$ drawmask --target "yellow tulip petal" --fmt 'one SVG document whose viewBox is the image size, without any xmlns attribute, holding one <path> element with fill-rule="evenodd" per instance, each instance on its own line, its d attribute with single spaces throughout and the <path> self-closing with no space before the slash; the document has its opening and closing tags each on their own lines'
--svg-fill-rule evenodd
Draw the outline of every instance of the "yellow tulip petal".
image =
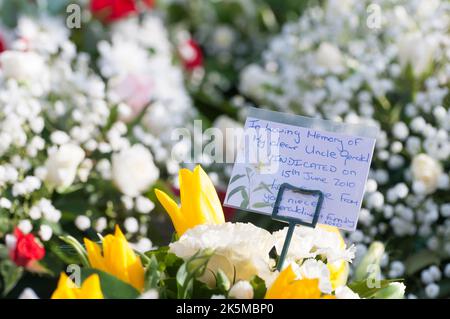
<svg viewBox="0 0 450 319">
<path fill-rule="evenodd" d="M 189 215 L 190 221 L 194 221 L 193 226 L 200 224 L 215 224 L 212 218 L 211 209 L 212 209 L 207 201 L 205 201 L 204 196 L 202 196 L 203 191 L 202 186 L 200 172 L 197 166 L 194 170 L 193 177 L 190 190 L 192 194 L 193 206 L 193 210 L 189 211 Z M 185 213 L 184 207 L 184 203 L 182 200 L 182 209 Z"/>
<path fill-rule="evenodd" d="M 215 224 L 220 224 L 225 223 L 225 220 L 223 212 L 222 205 L 218 196 L 215 188 L 211 180 L 205 171 L 201 167 L 199 164 L 194 170 L 198 170 L 200 180 L 202 199 L 204 201 L 207 203 L 208 208 L 211 218 Z"/>
<path fill-rule="evenodd" d="M 289 284 L 290 283 L 295 280 L 297 276 L 294 271 L 291 265 L 290 265 L 282 271 L 280 273 L 272 285 L 267 291 L 266 296 L 267 299 L 276 299 L 278 295 L 279 296 L 283 295 L 285 289 Z"/>
<path fill-rule="evenodd" d="M 125 282 L 130 284 L 140 291 L 142 291 L 144 287 L 144 273 L 145 271 L 139 256 L 138 257 L 129 244 L 126 238 L 118 226 L 116 226 L 114 235 L 110 234 L 106 236 L 102 239 L 102 248 L 98 245 L 87 239 L 85 241 L 88 257 L 91 267 L 101 270 L 110 274 Z M 98 291 L 89 297 L 95 298 L 100 298 Z M 94 285 L 95 281 L 89 283 Z"/>
<path fill-rule="evenodd" d="M 57 288 L 54 292 L 51 297 L 53 299 L 103 299 L 103 294 L 101 290 L 99 276 L 96 274 L 92 275 L 85 280 L 82 285 L 81 288 L 76 286 L 72 281 L 65 273 L 61 273 Z"/>
<path fill-rule="evenodd" d="M 104 299 L 100 284 L 100 279 L 98 275 L 99 274 L 94 274 L 90 276 L 89 276 L 83 283 L 81 288 L 79 292 L 79 299 Z"/>
<path fill-rule="evenodd" d="M 183 219 L 188 229 L 197 225 L 207 223 L 208 221 L 208 215 L 203 208 L 202 210 L 200 198 L 201 190 L 198 172 L 192 172 L 187 169 L 181 169 L 179 174 L 180 182 L 181 214 L 182 212 Z"/>
<path fill-rule="evenodd" d="M 265 297 L 267 299 L 316 299 L 321 298 L 321 292 L 319 288 L 319 279 L 297 279 L 297 276 L 291 264 L 287 268 L 282 271 L 272 285 L 268 290 Z"/>
<path fill-rule="evenodd" d="M 187 229 L 185 225 L 181 215 L 181 211 L 176 202 L 165 193 L 159 190 L 160 189 L 155 189 L 155 193 L 159 201 L 169 215 L 175 228 L 177 233 L 181 236 Z"/>
<path fill-rule="evenodd" d="M 116 225 L 115 228 L 115 232 L 114 236 L 119 239 L 124 240 L 126 240 L 126 238 L 118 225 Z"/>
<path fill-rule="evenodd" d="M 68 283 L 70 280 L 66 274 L 62 272 L 58 281 L 57 287 L 53 293 L 51 297 L 51 299 L 73 299 L 75 298 L 74 289 L 74 283 L 72 287 L 69 286 Z"/>
<path fill-rule="evenodd" d="M 104 261 L 107 266 L 107 271 L 118 278 L 126 282 L 127 282 L 127 271 L 126 273 L 127 265 L 127 244 L 126 240 L 121 240 L 112 235 L 107 235 L 103 240 L 103 247 Z"/>
<path fill-rule="evenodd" d="M 137 290 L 142 291 L 144 288 L 144 277 L 145 271 L 140 258 L 138 256 L 135 261 L 129 265 L 128 270 L 130 280 L 130 284 L 136 288 Z"/>
<path fill-rule="evenodd" d="M 349 264 L 345 260 L 341 260 L 332 263 L 328 263 L 327 266 L 330 272 L 330 279 L 332 286 L 332 287 L 334 291 L 337 287 L 345 285 L 347 282 L 348 277 L 349 273 Z"/>
<path fill-rule="evenodd" d="M 84 242 L 86 247 L 86 252 L 87 250 L 89 264 L 90 264 L 92 268 L 101 269 L 99 270 L 104 270 L 104 264 L 100 246 L 86 238 L 84 238 Z"/>
</svg>

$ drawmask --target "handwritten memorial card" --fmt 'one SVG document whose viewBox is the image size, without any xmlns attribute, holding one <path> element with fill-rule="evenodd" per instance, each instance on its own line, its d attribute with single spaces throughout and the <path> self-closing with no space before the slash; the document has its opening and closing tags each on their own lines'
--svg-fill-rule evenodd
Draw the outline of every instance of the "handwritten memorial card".
<svg viewBox="0 0 450 319">
<path fill-rule="evenodd" d="M 282 196 L 277 203 L 277 215 L 311 224 L 319 201 L 319 192 L 324 196 L 317 223 L 331 225 L 349 231 L 355 230 L 374 148 L 377 129 L 369 126 L 351 125 L 257 109 L 252 109 L 246 120 L 243 139 L 235 161 L 224 205 L 268 215 L 272 215 L 281 185 L 288 185 L 294 189 L 282 187 Z M 306 193 L 296 192 L 295 188 L 311 191 Z"/>
</svg>

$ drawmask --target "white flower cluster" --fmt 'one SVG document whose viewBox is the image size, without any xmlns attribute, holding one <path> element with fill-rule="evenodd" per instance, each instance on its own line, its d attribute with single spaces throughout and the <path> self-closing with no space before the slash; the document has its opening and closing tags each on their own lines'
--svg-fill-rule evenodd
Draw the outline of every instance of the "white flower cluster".
<svg viewBox="0 0 450 319">
<path fill-rule="evenodd" d="M 449 96 L 450 64 L 449 3 L 437 0 L 423 1 L 399 1 L 381 0 L 374 4 L 370 1 L 339 1 L 329 0 L 324 5 L 308 8 L 299 20 L 285 25 L 280 35 L 274 37 L 262 58 L 263 65 L 252 64 L 242 71 L 240 87 L 241 92 L 263 106 L 288 112 L 352 123 L 357 122 L 378 126 L 382 131 L 377 139 L 372 168 L 366 188 L 366 197 L 360 220 L 360 230 L 351 235 L 351 239 L 360 244 L 357 249 L 362 249 L 375 238 L 395 237 L 391 243 L 392 249 L 410 255 L 410 248 L 395 245 L 405 245 L 404 236 L 409 238 L 409 244 L 417 253 L 422 249 L 436 251 L 443 261 L 450 257 L 450 186 L 449 179 L 450 157 L 450 119 Z M 403 273 L 395 263 L 394 274 Z M 397 257 L 403 261 L 408 255 Z"/>
<path fill-rule="evenodd" d="M 170 251 L 181 258 L 186 259 L 203 249 L 213 249 L 214 253 L 208 264 L 209 271 L 200 279 L 211 285 L 215 284 L 215 273 L 220 269 L 231 279 L 235 278 L 236 284 L 230 291 L 231 296 L 235 297 L 242 291 L 247 291 L 245 282 L 249 280 L 255 275 L 265 280 L 267 286 L 270 286 L 278 274 L 275 269 L 275 260 L 271 259 L 269 255 L 274 246 L 278 254 L 280 254 L 286 236 L 287 228 L 271 233 L 250 223 L 228 223 L 218 225 L 200 225 L 188 230 L 175 242 L 170 244 Z M 354 259 L 354 246 L 347 247 L 338 231 L 323 227 L 311 228 L 298 226 L 295 230 L 284 266 L 294 263 L 301 278 L 318 278 L 321 292 L 328 294 L 340 287 L 345 287 L 348 273 L 348 263 Z"/>
<path fill-rule="evenodd" d="M 91 61 L 89 55 L 77 51 L 62 20 L 47 16 L 32 18 L 24 16 L 19 18 L 17 28 L 10 30 L 11 37 L 7 51 L 0 53 L 0 219 L 9 221 L 0 225 L 0 233 L 10 232 L 17 224 L 24 233 L 34 231 L 40 234 L 43 241 L 50 240 L 53 231 L 61 232 L 61 216 L 68 212 L 67 220 L 73 220 L 79 230 L 84 231 L 92 227 L 99 232 L 115 223 L 118 216 L 123 216 L 124 228 L 131 234 L 146 234 L 149 215 L 155 204 L 145 195 L 161 174 L 157 163 L 170 165 L 170 128 L 183 125 L 194 111 L 184 87 L 181 71 L 172 64 L 173 55 L 163 26 L 159 18 L 148 16 L 141 22 L 132 18 L 116 25 L 111 29 L 110 40 L 98 43 L 100 57 L 98 61 Z M 152 243 L 139 241 L 136 245 L 147 251 Z M 97 62 L 102 75 L 97 75 L 89 66 Z M 147 107 L 141 118 L 135 116 Z M 170 169 L 163 168 L 174 173 L 178 167 Z"/>
<path fill-rule="evenodd" d="M 98 62 L 101 74 L 107 79 L 107 96 L 110 101 L 119 105 L 118 109 L 119 117 L 126 122 L 130 122 L 141 116 L 141 121 L 133 128 L 133 133 L 140 142 L 152 149 L 156 162 L 164 164 L 167 171 L 172 175 L 176 174 L 180 168 L 177 161 L 171 158 L 171 148 L 175 143 L 171 136 L 173 128 L 189 128 L 196 113 L 189 96 L 184 87 L 182 70 L 173 64 L 173 49 L 168 39 L 168 35 L 161 20 L 157 16 L 147 15 L 143 19 L 133 18 L 123 20 L 111 26 L 110 41 L 101 41 L 98 45 L 100 56 Z"/>
</svg>

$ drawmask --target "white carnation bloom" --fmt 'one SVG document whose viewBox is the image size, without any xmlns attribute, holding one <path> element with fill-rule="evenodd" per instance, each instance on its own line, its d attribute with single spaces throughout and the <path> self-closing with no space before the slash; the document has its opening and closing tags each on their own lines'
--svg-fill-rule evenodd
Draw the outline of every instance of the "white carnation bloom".
<svg viewBox="0 0 450 319">
<path fill-rule="evenodd" d="M 273 262 L 269 257 L 269 253 L 273 246 L 273 238 L 269 232 L 250 223 L 226 223 L 218 225 L 199 225 L 185 232 L 178 241 L 170 244 L 170 251 L 175 254 L 180 258 L 187 259 L 192 256 L 200 250 L 207 249 L 213 249 L 214 253 L 208 264 L 208 268 L 201 280 L 211 285 L 215 284 L 213 273 L 215 274 L 220 268 L 226 274 L 229 279 L 242 280 L 250 280 L 252 276 L 257 275 L 265 280 L 269 285 L 273 280 L 273 275 L 271 269 Z"/>
<path fill-rule="evenodd" d="M 419 76 L 422 74 L 430 67 L 437 44 L 437 42 L 430 38 L 425 37 L 421 34 L 417 32 L 403 36 L 398 45 L 399 59 L 402 66 L 410 65 L 413 69 L 415 75 Z"/>
<path fill-rule="evenodd" d="M 300 274 L 300 278 L 304 278 L 313 279 L 317 278 L 319 281 L 319 288 L 323 293 L 330 294 L 332 291 L 332 284 L 330 278 L 330 271 L 325 263 L 319 260 L 311 259 L 306 259 L 298 269 L 298 273 Z"/>
<path fill-rule="evenodd" d="M 297 226 L 294 231 L 293 235 L 287 256 L 287 261 L 298 261 L 307 258 L 314 258 L 318 256 L 325 257 L 328 262 L 333 262 L 343 260 L 350 262 L 352 261 L 355 255 L 355 248 L 352 246 L 347 248 L 341 237 L 337 233 L 328 231 L 326 229 L 319 227 L 313 228 L 302 226 Z M 280 254 L 286 237 L 288 227 L 285 228 L 274 233 L 275 245 L 278 254 Z"/>
<path fill-rule="evenodd" d="M 119 190 L 126 195 L 133 197 L 137 196 L 142 192 L 147 190 L 159 177 L 159 171 L 153 162 L 153 158 L 149 150 L 139 143 L 131 147 L 113 155 L 112 158 L 112 177 Z"/>
<path fill-rule="evenodd" d="M 335 291 L 335 294 L 337 299 L 360 299 L 359 295 L 351 290 L 349 287 L 345 286 L 340 286 L 342 287 L 338 287 Z"/>
<path fill-rule="evenodd" d="M 421 183 L 425 189 L 425 193 L 429 194 L 435 191 L 438 185 L 440 175 L 442 174 L 442 167 L 440 163 L 431 157 L 426 154 L 422 153 L 423 154 L 416 155 L 412 161 L 411 168 L 414 180 Z"/>
<path fill-rule="evenodd" d="M 83 160 L 85 156 L 83 149 L 76 145 L 72 144 L 64 144 L 55 152 L 50 154 L 45 164 L 47 173 L 45 179 L 46 182 L 50 185 L 58 187 L 67 187 L 72 184 L 76 176 L 78 166 Z"/>
</svg>

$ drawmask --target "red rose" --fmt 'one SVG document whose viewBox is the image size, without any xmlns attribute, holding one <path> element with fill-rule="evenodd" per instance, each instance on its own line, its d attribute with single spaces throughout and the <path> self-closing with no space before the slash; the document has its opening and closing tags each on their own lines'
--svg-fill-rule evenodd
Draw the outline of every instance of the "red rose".
<svg viewBox="0 0 450 319">
<path fill-rule="evenodd" d="M 45 253 L 45 249 L 36 241 L 35 237 L 31 234 L 24 234 L 16 227 L 14 234 L 16 242 L 14 247 L 10 250 L 10 256 L 13 261 L 19 266 L 25 267 L 32 261 L 36 260 L 40 260 L 44 257 Z"/>
<path fill-rule="evenodd" d="M 203 65 L 203 55 L 199 45 L 193 39 L 189 39 L 178 46 L 178 50 L 181 58 L 183 62 L 185 68 L 189 71 L 191 71 Z"/>
<path fill-rule="evenodd" d="M 112 22 L 120 19 L 129 15 L 137 12 L 135 0 L 91 0 L 90 5 L 90 9 L 92 13 L 101 19 L 107 22 Z"/>
<path fill-rule="evenodd" d="M 138 6 L 136 0 L 91 0 L 90 5 L 90 9 L 92 13 L 100 19 L 106 22 L 112 22 L 123 18 L 129 15 L 138 13 Z M 142 2 L 147 8 L 152 8 L 154 4 L 154 0 L 142 0 Z"/>
<path fill-rule="evenodd" d="M 1 34 L 0 35 L 0 53 L 6 50 L 6 45 L 4 40 Z"/>
</svg>

